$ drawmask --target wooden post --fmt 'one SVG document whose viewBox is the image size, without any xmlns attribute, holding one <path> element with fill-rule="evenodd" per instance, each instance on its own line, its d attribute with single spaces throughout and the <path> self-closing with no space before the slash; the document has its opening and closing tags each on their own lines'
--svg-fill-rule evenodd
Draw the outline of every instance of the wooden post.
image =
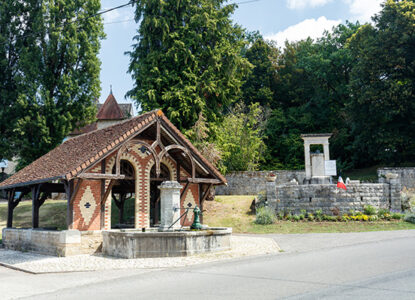
<svg viewBox="0 0 415 300">
<path fill-rule="evenodd" d="M 15 190 L 14 189 L 7 191 L 8 199 L 8 213 L 7 224 L 7 228 L 12 228 L 13 220 L 13 214 L 14 206 L 14 202 L 13 202 L 15 194 Z"/>
<path fill-rule="evenodd" d="M 40 185 L 35 185 L 37 186 L 33 186 L 31 190 L 32 192 L 32 228 L 38 228 L 39 226 L 39 205 L 38 201 L 40 192 Z"/>
<path fill-rule="evenodd" d="M 101 214 L 100 225 L 101 230 L 105 229 L 105 205 L 102 205 L 101 203 L 100 210 Z M 101 174 L 105 174 L 106 172 L 106 159 L 104 158 L 101 162 Z M 101 195 L 104 195 L 105 191 L 105 181 L 107 180 L 102 179 L 101 182 Z"/>
<path fill-rule="evenodd" d="M 67 219 L 66 217 L 67 228 L 68 230 L 73 228 L 73 203 L 71 203 L 72 194 L 73 186 L 73 180 L 70 181 L 66 180 L 64 182 L 65 191 L 67 199 Z"/>
</svg>

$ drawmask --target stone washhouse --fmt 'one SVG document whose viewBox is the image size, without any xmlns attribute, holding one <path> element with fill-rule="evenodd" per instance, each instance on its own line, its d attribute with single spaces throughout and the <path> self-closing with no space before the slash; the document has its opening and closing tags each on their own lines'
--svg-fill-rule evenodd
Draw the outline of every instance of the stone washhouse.
<svg viewBox="0 0 415 300">
<path fill-rule="evenodd" d="M 177 211 L 178 216 L 188 212 L 179 222 L 180 226 L 190 226 L 193 221 L 193 209 L 196 205 L 203 211 L 203 204 L 212 186 L 226 184 L 226 179 L 212 164 L 208 162 L 190 142 L 167 118 L 161 110 L 155 110 L 136 117 L 124 120 L 119 123 L 70 138 L 54 149 L 0 184 L 0 189 L 5 190 L 8 196 L 8 212 L 7 227 L 3 231 L 3 242 L 6 248 L 31 250 L 49 254 L 66 255 L 97 252 L 102 245 L 102 232 L 113 229 L 111 225 L 111 198 L 117 206 L 118 212 L 122 212 L 127 198 L 134 196 L 134 213 L 133 220 L 126 220 L 122 213 L 119 214 L 116 228 L 134 229 L 141 232 L 148 231 L 160 224 L 160 183 L 167 181 L 175 181 L 179 183 L 180 207 L 169 208 Z M 53 193 L 65 193 L 67 201 L 67 230 L 60 231 L 39 229 L 39 211 L 45 200 L 50 198 Z M 13 229 L 13 211 L 22 199 L 30 193 L 32 198 L 32 229 Z"/>
</svg>

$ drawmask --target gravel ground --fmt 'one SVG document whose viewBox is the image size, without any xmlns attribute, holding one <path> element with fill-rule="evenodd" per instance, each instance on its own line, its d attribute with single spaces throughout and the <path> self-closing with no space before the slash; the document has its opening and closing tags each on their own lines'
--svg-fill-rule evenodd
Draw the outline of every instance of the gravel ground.
<svg viewBox="0 0 415 300">
<path fill-rule="evenodd" d="M 277 244 L 272 238 L 256 237 L 232 236 L 231 241 L 232 249 L 228 251 L 200 254 L 187 257 L 157 258 L 123 259 L 119 258 L 105 257 L 101 255 L 82 255 L 66 257 L 57 257 L 38 254 L 0 249 L 0 263 L 14 267 L 19 269 L 36 273 L 62 272 L 81 271 L 112 270 L 117 269 L 155 269 L 187 266 L 221 260 L 242 257 L 278 253 L 280 249 Z"/>
</svg>

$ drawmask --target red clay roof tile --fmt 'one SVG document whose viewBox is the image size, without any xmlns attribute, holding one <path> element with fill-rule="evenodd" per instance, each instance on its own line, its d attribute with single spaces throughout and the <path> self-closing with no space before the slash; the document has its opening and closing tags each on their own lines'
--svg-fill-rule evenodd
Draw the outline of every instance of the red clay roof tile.
<svg viewBox="0 0 415 300">
<path fill-rule="evenodd" d="M 112 93 L 107 97 L 107 98 L 105 102 L 99 110 L 96 116 L 98 120 L 121 120 L 126 118 L 126 117 L 121 109 Z"/>
</svg>

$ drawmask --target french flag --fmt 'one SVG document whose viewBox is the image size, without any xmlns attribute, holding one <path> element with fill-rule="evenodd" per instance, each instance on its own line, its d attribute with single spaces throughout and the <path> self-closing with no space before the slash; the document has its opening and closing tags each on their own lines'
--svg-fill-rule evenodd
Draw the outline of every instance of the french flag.
<svg viewBox="0 0 415 300">
<path fill-rule="evenodd" d="M 337 184 L 337 188 L 338 188 L 342 189 L 347 190 L 347 188 L 343 181 L 342 177 L 340 176 L 339 176 Z"/>
</svg>

